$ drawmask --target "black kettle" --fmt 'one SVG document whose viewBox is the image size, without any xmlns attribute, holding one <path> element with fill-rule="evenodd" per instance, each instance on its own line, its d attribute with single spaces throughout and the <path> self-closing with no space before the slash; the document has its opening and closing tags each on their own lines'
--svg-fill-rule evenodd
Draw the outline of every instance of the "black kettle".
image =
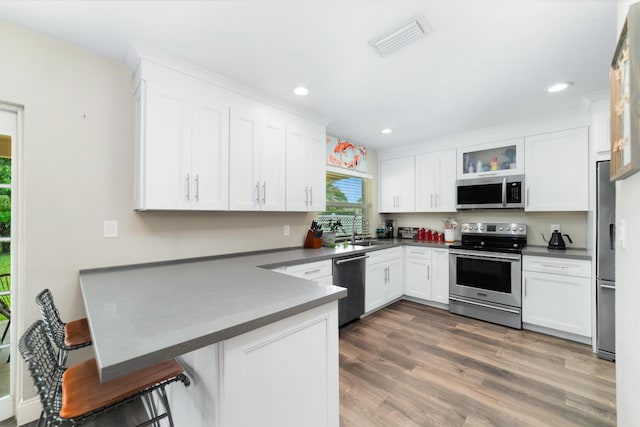
<svg viewBox="0 0 640 427">
<path fill-rule="evenodd" d="M 566 249 L 566 245 L 562 236 L 563 236 L 558 230 L 554 230 L 549 240 L 548 245 L 548 249 L 553 249 L 562 250 Z M 568 234 L 563 235 L 566 236 L 570 243 L 574 243 L 573 242 Z"/>
</svg>

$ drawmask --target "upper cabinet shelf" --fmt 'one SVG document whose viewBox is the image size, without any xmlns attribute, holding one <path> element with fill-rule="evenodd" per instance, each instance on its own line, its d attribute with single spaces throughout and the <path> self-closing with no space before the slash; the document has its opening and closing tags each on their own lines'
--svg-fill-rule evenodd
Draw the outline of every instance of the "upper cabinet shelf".
<svg viewBox="0 0 640 427">
<path fill-rule="evenodd" d="M 457 179 L 467 179 L 480 177 L 524 174 L 524 138 L 516 139 L 461 148 L 457 150 Z"/>
</svg>

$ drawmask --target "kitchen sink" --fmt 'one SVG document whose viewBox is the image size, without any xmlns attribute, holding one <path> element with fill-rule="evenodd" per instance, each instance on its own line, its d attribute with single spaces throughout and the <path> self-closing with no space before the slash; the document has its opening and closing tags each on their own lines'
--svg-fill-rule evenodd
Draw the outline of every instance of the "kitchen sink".
<svg viewBox="0 0 640 427">
<path fill-rule="evenodd" d="M 355 243 L 350 243 L 350 245 L 359 246 L 372 246 L 387 245 L 391 245 L 392 243 L 391 241 L 377 240 L 372 239 L 368 239 L 366 240 L 356 240 Z"/>
</svg>

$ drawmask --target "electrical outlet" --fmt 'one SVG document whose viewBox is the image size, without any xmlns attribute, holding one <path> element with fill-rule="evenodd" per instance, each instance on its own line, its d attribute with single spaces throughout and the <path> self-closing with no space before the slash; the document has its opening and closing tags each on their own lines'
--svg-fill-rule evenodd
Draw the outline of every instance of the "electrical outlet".
<svg viewBox="0 0 640 427">
<path fill-rule="evenodd" d="M 284 236 L 289 236 L 290 234 L 290 226 L 288 225 L 284 225 L 284 229 L 283 232 Z"/>
<path fill-rule="evenodd" d="M 104 238 L 117 238 L 118 236 L 118 222 L 114 220 L 105 220 L 104 223 Z"/>
<path fill-rule="evenodd" d="M 560 225 L 558 224 L 551 224 L 550 228 L 551 232 L 555 231 L 557 231 L 555 230 L 560 231 Z"/>
</svg>

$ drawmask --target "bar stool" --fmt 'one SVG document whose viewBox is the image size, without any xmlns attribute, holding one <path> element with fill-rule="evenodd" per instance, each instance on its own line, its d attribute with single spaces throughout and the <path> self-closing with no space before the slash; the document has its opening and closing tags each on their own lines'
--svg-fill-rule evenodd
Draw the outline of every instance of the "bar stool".
<svg viewBox="0 0 640 427">
<path fill-rule="evenodd" d="M 165 409 L 165 413 L 159 414 L 154 404 L 150 405 L 151 419 L 139 425 L 155 424 L 161 419 L 168 418 L 169 424 L 174 426 L 165 388 L 170 383 L 180 381 L 187 387 L 191 382 L 184 373 L 184 369 L 177 360 L 172 359 L 105 383 L 100 383 L 96 360 L 90 359 L 67 368 L 59 364 L 58 358 L 49 338 L 47 328 L 42 320 L 38 320 L 29 327 L 19 341 L 19 349 L 28 366 L 43 407 L 38 425 L 57 426 L 69 421 L 72 425 L 78 425 L 140 397 L 151 400 L 153 392 L 157 391 Z"/>
<path fill-rule="evenodd" d="M 69 351 L 79 349 L 93 344 L 87 319 L 84 318 L 65 323 L 61 319 L 58 311 L 53 301 L 52 293 L 46 288 L 37 295 L 35 299 L 40 308 L 49 338 L 51 339 L 58 349 L 58 361 L 61 366 L 65 366 L 66 361 Z"/>
</svg>

